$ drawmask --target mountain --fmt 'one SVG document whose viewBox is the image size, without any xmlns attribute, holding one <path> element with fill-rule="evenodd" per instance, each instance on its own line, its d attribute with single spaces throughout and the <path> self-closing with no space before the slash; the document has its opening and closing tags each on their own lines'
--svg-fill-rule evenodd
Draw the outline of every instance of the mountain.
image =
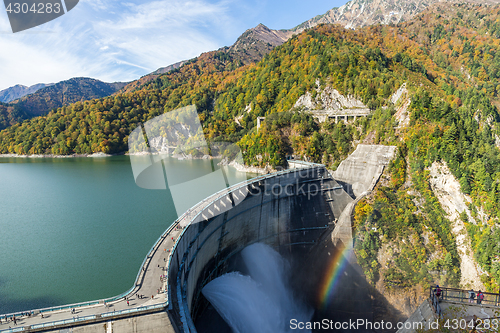
<svg viewBox="0 0 500 333">
<path fill-rule="evenodd" d="M 177 69 L 189 61 L 189 60 L 185 61 L 181 61 L 171 65 L 164 67 L 159 68 L 153 72 L 145 75 L 138 79 L 131 82 L 127 84 L 115 93 L 116 94 L 126 93 L 133 91 L 137 89 L 143 85 L 153 80 L 162 74 L 164 74 Z"/>
<path fill-rule="evenodd" d="M 11 105 L 0 102 L 0 130 L 4 129 L 17 123 L 21 122 L 26 119 L 28 118 L 23 112 L 18 109 L 15 108 Z"/>
<path fill-rule="evenodd" d="M 272 30 L 262 24 L 260 24 L 254 28 L 249 29 L 242 34 L 232 46 L 220 49 L 220 50 L 228 53 L 245 64 L 260 61 L 264 55 L 268 54 L 274 47 L 281 45 L 289 39 L 293 34 L 293 32 L 289 31 Z"/>
<path fill-rule="evenodd" d="M 114 83 L 106 83 L 95 79 L 87 78 L 73 78 L 68 80 L 59 82 L 50 86 L 41 89 L 32 94 L 23 97 L 12 102 L 13 105 L 30 117 L 36 116 L 44 114 L 53 109 L 79 101 L 83 101 L 108 96 L 112 94 L 123 87 L 125 83 L 118 82 Z"/>
<path fill-rule="evenodd" d="M 233 45 L 221 48 L 214 52 L 219 52 L 219 56 L 223 56 L 224 58 L 240 65 L 258 62 L 275 47 L 280 45 L 287 41 L 295 32 L 289 31 L 273 30 L 260 23 L 258 26 L 247 30 L 241 35 Z M 137 89 L 160 76 L 173 70 L 177 70 L 185 64 L 196 60 L 196 58 L 190 60 L 182 61 L 169 66 L 160 68 L 153 72 L 144 76 L 137 80 L 133 81 L 120 90 L 118 93 L 123 93 L 130 92 Z"/>
<path fill-rule="evenodd" d="M 26 93 L 32 89 L 37 91 L 7 103 L 0 103 L 0 130 L 4 129 L 26 119 L 46 114 L 51 110 L 80 101 L 84 101 L 109 96 L 124 87 L 126 83 L 117 82 L 113 83 L 106 83 L 95 79 L 87 78 L 74 78 L 54 84 L 47 85 L 43 84 L 36 85 L 28 88 L 20 85 L 4 90 L 11 99 L 16 94 Z"/>
<path fill-rule="evenodd" d="M 7 103 L 20 98 L 29 94 L 31 94 L 45 87 L 52 85 L 53 84 L 47 84 L 39 83 L 29 87 L 22 85 L 17 85 L 0 91 L 0 102 Z"/>
<path fill-rule="evenodd" d="M 168 72 L 172 70 L 180 68 L 183 65 L 188 61 L 181 61 L 174 64 L 164 67 L 162 67 L 151 73 L 151 74 L 156 75 L 160 75 Z"/>
<path fill-rule="evenodd" d="M 217 51 L 225 53 L 234 60 L 238 60 L 245 64 L 259 61 L 275 47 L 283 44 L 294 35 L 303 31 L 314 27 L 320 24 L 338 24 L 352 29 L 375 24 L 396 24 L 410 19 L 435 3 L 447 2 L 452 3 L 460 3 L 465 1 L 429 0 L 408 0 L 404 1 L 392 0 L 353 0 L 338 8 L 333 8 L 323 15 L 319 15 L 291 29 L 273 30 L 261 24 L 244 32 L 233 45 L 221 48 Z M 160 75 L 179 68 L 188 61 L 182 61 L 175 64 L 161 68 L 132 82 L 119 92 L 130 92 L 155 79 Z M 466 2 L 481 4 L 498 4 L 500 0 L 466 0 Z"/>
<path fill-rule="evenodd" d="M 395 0 L 353 0 L 340 7 L 331 9 L 327 13 L 315 17 L 290 30 L 294 32 L 299 32 L 313 27 L 319 24 L 339 24 L 347 28 L 353 29 L 365 26 L 377 24 L 396 24 L 403 21 L 407 21 L 433 4 L 446 2 L 451 3 L 462 3 L 466 2 L 480 4 L 499 4 L 500 0 L 468 0 L 464 1 L 446 0 L 407 0 L 403 1 Z"/>
</svg>

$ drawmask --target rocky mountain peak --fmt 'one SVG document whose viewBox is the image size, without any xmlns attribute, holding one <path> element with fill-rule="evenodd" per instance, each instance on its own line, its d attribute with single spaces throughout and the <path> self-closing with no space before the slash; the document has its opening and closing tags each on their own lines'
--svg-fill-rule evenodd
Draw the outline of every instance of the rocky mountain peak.
<svg viewBox="0 0 500 333">
<path fill-rule="evenodd" d="M 259 43 L 269 44 L 274 47 L 282 44 L 288 40 L 294 33 L 290 31 L 274 30 L 270 29 L 266 26 L 261 23 L 253 28 L 246 30 L 229 49 L 236 51 L 246 48 L 250 45 L 254 44 Z"/>
<path fill-rule="evenodd" d="M 437 3 L 463 3 L 490 4 L 499 4 L 500 0 L 463 0 L 459 1 L 455 0 L 407 0 L 403 1 L 395 0 L 353 0 L 340 7 L 331 9 L 327 13 L 315 17 L 307 21 L 292 29 L 293 32 L 298 33 L 306 29 L 311 28 L 319 24 L 337 23 L 347 28 L 353 29 L 374 24 L 394 24 L 411 19 L 411 18 L 424 10 L 431 5 Z"/>
</svg>

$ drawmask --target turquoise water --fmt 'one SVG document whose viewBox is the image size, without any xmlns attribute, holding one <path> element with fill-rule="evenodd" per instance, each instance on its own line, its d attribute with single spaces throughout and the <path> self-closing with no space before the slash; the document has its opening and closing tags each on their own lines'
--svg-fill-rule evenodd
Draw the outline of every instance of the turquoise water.
<svg viewBox="0 0 500 333">
<path fill-rule="evenodd" d="M 132 286 L 142 261 L 153 244 L 177 217 L 170 192 L 166 190 L 144 190 L 135 184 L 128 156 L 118 156 L 106 158 L 31 159 L 19 158 L 0 158 L 0 314 L 85 301 L 114 296 L 126 291 Z M 165 162 L 165 167 L 185 168 L 187 172 L 197 171 L 202 174 L 211 170 L 211 162 L 202 160 L 182 161 L 170 159 Z M 245 174 L 231 170 L 228 177 L 234 182 L 248 179 Z M 200 199 L 193 197 L 193 205 Z"/>
</svg>

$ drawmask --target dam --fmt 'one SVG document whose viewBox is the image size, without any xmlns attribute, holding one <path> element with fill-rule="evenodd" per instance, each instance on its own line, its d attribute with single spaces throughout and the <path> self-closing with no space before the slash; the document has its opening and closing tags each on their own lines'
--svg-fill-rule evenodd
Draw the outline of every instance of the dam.
<svg viewBox="0 0 500 333">
<path fill-rule="evenodd" d="M 351 217 L 356 201 L 373 189 L 384 168 L 394 155 L 395 147 L 359 145 L 355 153 L 340 165 L 333 175 L 323 165 L 296 161 L 290 163 L 291 169 L 255 178 L 216 193 L 189 209 L 160 237 L 146 257 L 132 289 L 123 294 L 111 299 L 33 311 L 29 317 L 19 314 L 1 315 L 0 332 L 126 332 L 230 332 L 229 328 L 202 294 L 203 286 L 216 278 L 239 269 L 241 251 L 250 244 L 262 243 L 271 247 L 289 261 L 294 275 L 291 288 L 315 311 L 311 320 L 363 318 L 370 321 L 373 317 L 372 295 L 353 254 Z M 12 323 L 12 315 L 17 317 L 17 326 Z M 78 315 L 74 315 L 71 309 L 77 309 Z"/>
</svg>

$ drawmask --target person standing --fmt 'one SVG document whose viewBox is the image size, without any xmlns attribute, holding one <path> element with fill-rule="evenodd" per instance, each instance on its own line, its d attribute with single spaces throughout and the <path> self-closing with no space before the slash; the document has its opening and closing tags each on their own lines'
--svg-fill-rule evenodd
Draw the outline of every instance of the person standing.
<svg viewBox="0 0 500 333">
<path fill-rule="evenodd" d="M 127 306 L 129 306 L 129 300 L 127 298 Z"/>
<path fill-rule="evenodd" d="M 472 288 L 469 292 L 468 290 L 469 296 L 469 303 L 474 303 L 475 296 L 476 296 L 474 291 L 473 290 Z"/>
<path fill-rule="evenodd" d="M 442 291 L 439 286 L 440 285 L 436 285 L 436 287 L 434 291 L 437 298 L 439 300 L 441 296 Z"/>
<path fill-rule="evenodd" d="M 477 304 L 481 304 L 483 299 L 484 299 L 484 295 L 481 290 L 479 290 L 477 296 Z"/>
</svg>

